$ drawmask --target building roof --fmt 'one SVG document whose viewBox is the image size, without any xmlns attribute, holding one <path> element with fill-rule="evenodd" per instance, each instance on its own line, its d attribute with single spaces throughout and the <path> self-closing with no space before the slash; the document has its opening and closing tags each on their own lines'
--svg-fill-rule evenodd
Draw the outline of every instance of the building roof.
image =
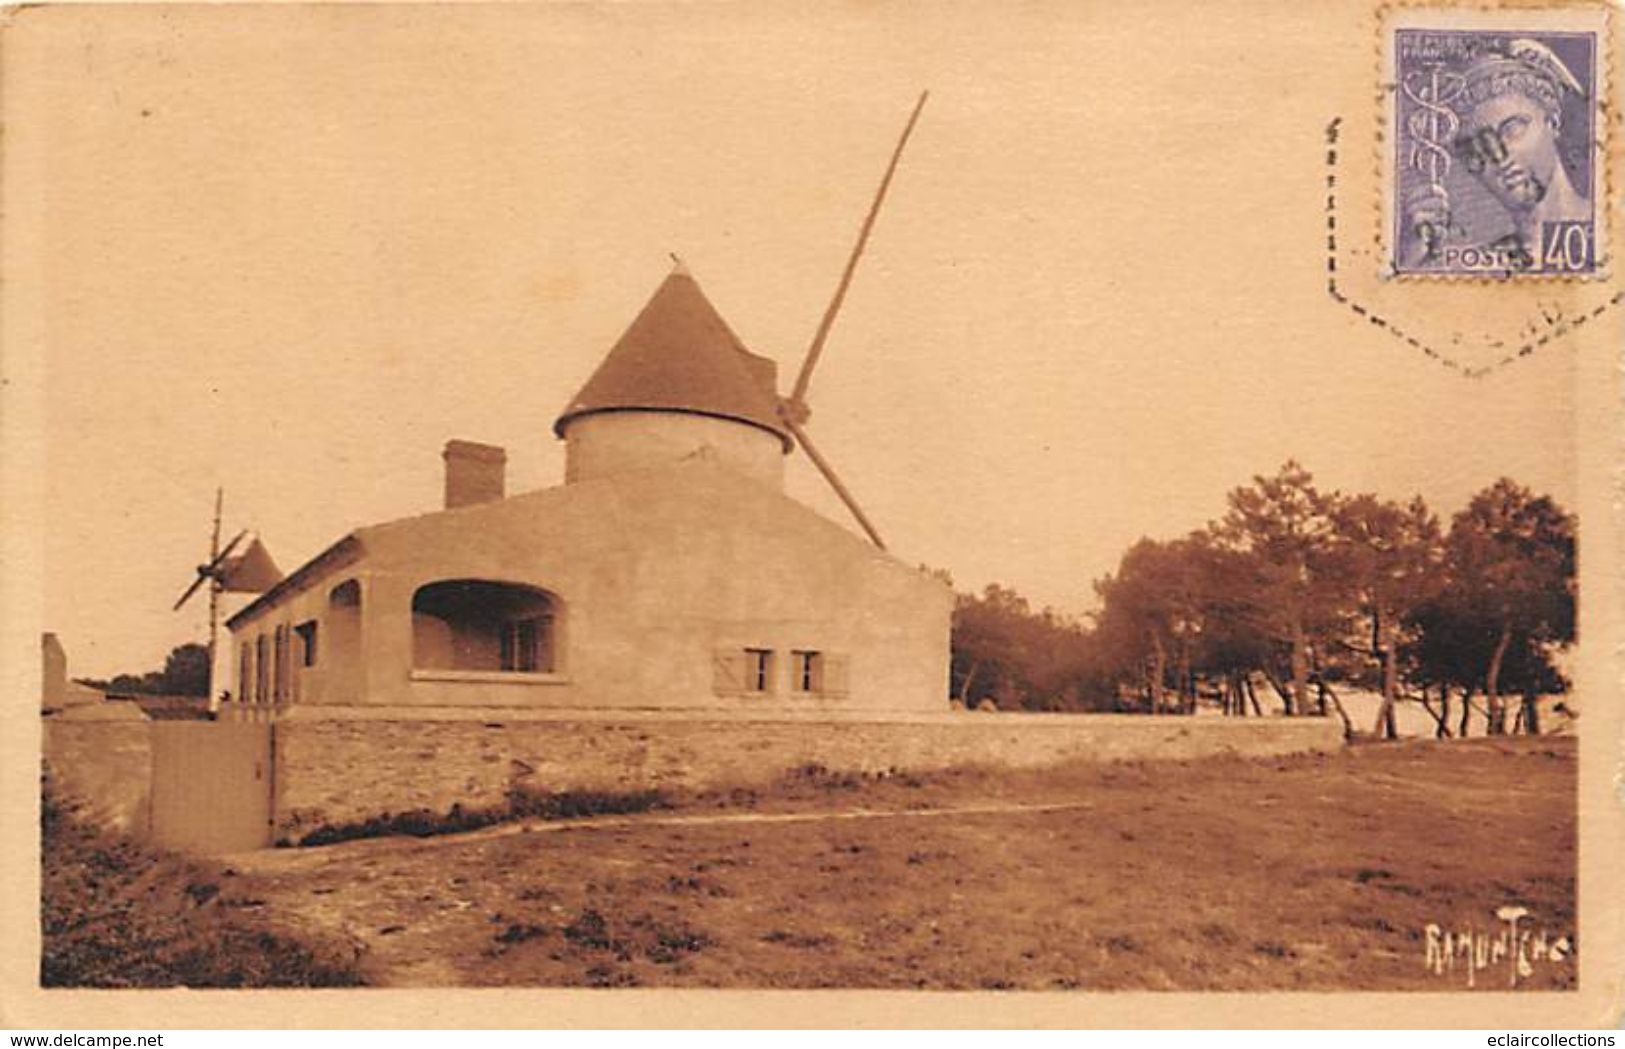
<svg viewBox="0 0 1625 1049">
<path fill-rule="evenodd" d="M 227 629 L 234 629 L 279 603 L 286 596 L 299 591 L 322 580 L 339 567 L 352 564 L 363 555 L 363 547 L 356 531 L 344 536 L 275 584 L 226 620 Z"/>
<path fill-rule="evenodd" d="M 792 440 L 777 412 L 776 363 L 748 351 L 713 307 L 685 267 L 677 265 L 554 424 L 554 432 L 562 437 L 570 421 L 583 415 L 614 411 L 668 411 L 698 414 L 740 421 L 777 435 L 788 453 Z"/>
<path fill-rule="evenodd" d="M 677 492 L 702 493 L 680 501 L 696 505 L 695 513 L 734 528 L 754 516 L 738 508 L 767 504 L 792 514 L 807 527 L 848 538 L 853 550 L 866 559 L 911 567 L 782 492 L 755 481 L 719 462 L 715 455 L 698 450 L 663 468 L 625 471 L 578 482 L 544 488 L 478 504 L 411 515 L 355 529 L 286 576 L 281 582 L 226 619 L 227 628 L 237 631 L 296 594 L 330 584 L 350 569 L 390 547 L 414 549 L 423 560 L 455 558 L 459 537 L 483 531 L 490 520 L 517 513 L 558 520 L 589 520 L 599 543 L 608 535 L 620 534 L 619 542 L 637 543 L 648 531 L 632 517 L 611 512 L 614 506 L 667 504 L 678 501 Z M 765 532 L 783 537 L 789 534 L 782 520 Z M 735 508 L 729 514 L 717 516 L 713 509 L 720 504 Z M 542 530 L 533 529 L 528 533 L 540 545 Z"/>
</svg>

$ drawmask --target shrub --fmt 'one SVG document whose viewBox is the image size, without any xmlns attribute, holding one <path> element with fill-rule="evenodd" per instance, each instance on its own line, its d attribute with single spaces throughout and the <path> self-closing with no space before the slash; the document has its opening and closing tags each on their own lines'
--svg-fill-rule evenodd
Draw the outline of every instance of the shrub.
<svg viewBox="0 0 1625 1049">
<path fill-rule="evenodd" d="M 345 841 L 390 836 L 427 837 L 475 830 L 503 822 L 528 819 L 557 820 L 628 814 L 672 807 L 669 797 L 658 789 L 627 792 L 579 791 L 549 792 L 517 787 L 509 790 L 505 804 L 487 808 L 465 808 L 457 802 L 443 815 L 422 807 L 397 814 L 386 813 L 360 821 L 319 827 L 299 838 L 299 846 L 321 846 Z"/>
</svg>

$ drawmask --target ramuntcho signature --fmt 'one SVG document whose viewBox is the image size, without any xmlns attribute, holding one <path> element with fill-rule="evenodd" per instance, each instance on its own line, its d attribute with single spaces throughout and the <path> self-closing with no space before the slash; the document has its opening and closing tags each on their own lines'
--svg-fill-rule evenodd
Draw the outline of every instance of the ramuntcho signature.
<svg viewBox="0 0 1625 1049">
<path fill-rule="evenodd" d="M 1425 966 L 1438 976 L 1463 971 L 1467 987 L 1475 988 L 1480 972 L 1492 979 L 1494 970 L 1505 969 L 1508 987 L 1517 987 L 1520 980 L 1533 976 L 1537 965 L 1570 965 L 1575 952 L 1571 936 L 1552 932 L 1529 921 L 1530 911 L 1522 906 L 1503 906 L 1494 912 L 1498 925 L 1482 929 L 1472 924 L 1448 930 L 1433 922 L 1425 926 Z"/>
</svg>

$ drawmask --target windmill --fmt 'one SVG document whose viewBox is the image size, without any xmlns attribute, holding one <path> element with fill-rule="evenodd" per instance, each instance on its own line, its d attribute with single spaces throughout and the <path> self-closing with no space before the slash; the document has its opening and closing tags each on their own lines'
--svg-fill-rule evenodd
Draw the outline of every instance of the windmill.
<svg viewBox="0 0 1625 1049">
<path fill-rule="evenodd" d="M 929 94 L 922 92 L 901 134 L 830 302 L 816 330 L 791 393 L 777 401 L 778 414 L 798 444 L 833 489 L 874 544 L 882 550 L 887 549 L 878 532 L 827 460 L 820 454 L 809 438 L 805 428 L 811 412 L 805 399 L 811 378 L 847 292 L 904 150 Z"/>
<path fill-rule="evenodd" d="M 208 693 L 211 710 L 217 701 L 214 681 L 219 622 L 220 596 L 225 591 L 263 592 L 280 580 L 280 574 L 266 549 L 257 536 L 242 555 L 233 558 L 233 553 L 250 532 L 241 529 L 222 549 L 220 543 L 224 488 L 217 488 L 208 562 L 196 566 L 196 577 L 175 603 L 172 610 L 177 612 L 207 583 L 209 591 L 209 633 L 208 648 L 209 676 Z"/>
</svg>

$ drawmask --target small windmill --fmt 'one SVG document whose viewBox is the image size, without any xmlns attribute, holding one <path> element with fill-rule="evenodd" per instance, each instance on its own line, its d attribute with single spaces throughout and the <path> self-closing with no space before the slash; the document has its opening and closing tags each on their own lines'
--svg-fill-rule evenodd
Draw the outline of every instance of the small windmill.
<svg viewBox="0 0 1625 1049">
<path fill-rule="evenodd" d="M 830 464 L 817 450 L 808 437 L 805 426 L 811 414 L 805 397 L 812 375 L 845 297 L 903 152 L 930 92 L 922 92 L 902 132 L 832 298 L 815 333 L 791 393 L 777 401 L 778 414 L 799 445 L 833 489 L 875 545 L 884 551 L 884 542 L 851 493 L 841 481 Z"/>
<path fill-rule="evenodd" d="M 172 607 L 174 611 L 179 611 L 206 582 L 209 588 L 209 633 L 208 648 L 209 676 L 208 693 L 211 710 L 216 702 L 214 674 L 219 624 L 220 594 L 227 591 L 263 592 L 280 581 L 281 574 L 257 536 L 242 555 L 232 557 L 233 552 L 250 533 L 244 528 L 221 549 L 220 543 L 224 488 L 217 488 L 208 562 L 196 566 L 196 577 Z"/>
</svg>

